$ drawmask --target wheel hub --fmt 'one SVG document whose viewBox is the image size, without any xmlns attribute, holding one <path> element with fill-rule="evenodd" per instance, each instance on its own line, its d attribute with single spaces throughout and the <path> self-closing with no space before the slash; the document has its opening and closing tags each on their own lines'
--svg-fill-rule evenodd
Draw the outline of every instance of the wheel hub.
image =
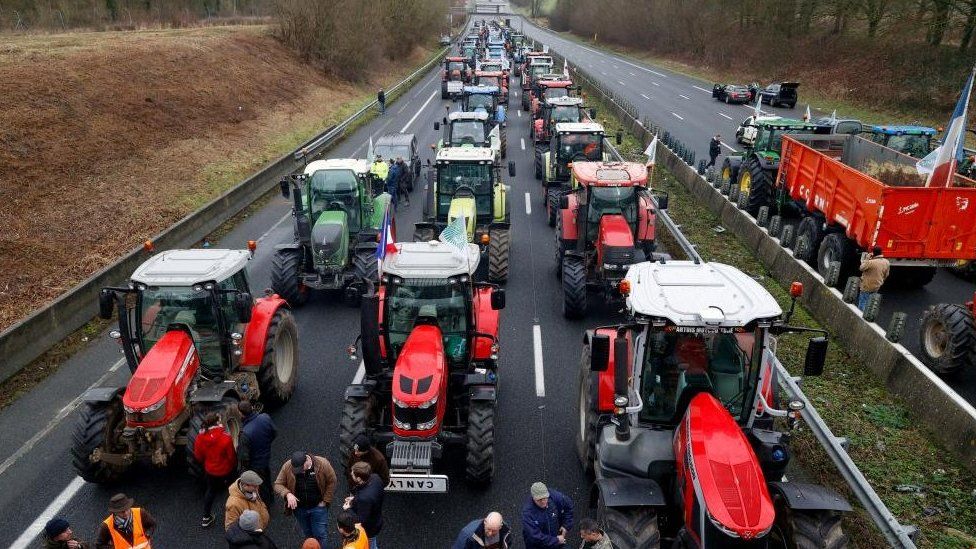
<svg viewBox="0 0 976 549">
<path fill-rule="evenodd" d="M 940 358 L 945 354 L 948 344 L 948 336 L 944 323 L 937 321 L 930 324 L 925 331 L 923 344 L 924 344 L 926 353 L 933 358 Z"/>
</svg>

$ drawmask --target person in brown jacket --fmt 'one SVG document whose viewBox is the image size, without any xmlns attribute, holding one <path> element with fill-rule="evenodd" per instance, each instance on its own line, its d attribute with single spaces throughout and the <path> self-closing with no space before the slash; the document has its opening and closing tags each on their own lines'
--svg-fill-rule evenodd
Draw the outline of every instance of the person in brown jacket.
<svg viewBox="0 0 976 549">
<path fill-rule="evenodd" d="M 303 451 L 297 451 L 282 466 L 275 481 L 274 492 L 285 500 L 286 513 L 293 513 L 305 537 L 312 537 L 318 540 L 322 547 L 328 547 L 328 508 L 331 504 L 336 486 L 337 478 L 333 468 L 326 458 L 309 454 Z"/>
<path fill-rule="evenodd" d="M 859 308 L 863 313 L 871 295 L 878 292 L 889 274 L 890 270 L 890 264 L 888 260 L 883 257 L 882 249 L 876 245 L 872 250 L 872 253 L 860 263 L 861 278 L 859 300 Z"/>
<path fill-rule="evenodd" d="M 390 474 L 387 461 L 383 453 L 379 450 L 372 446 L 368 436 L 364 433 L 361 433 L 355 437 L 351 451 L 346 466 L 347 473 L 351 474 L 353 464 L 360 461 L 368 463 L 371 467 L 372 472 L 378 475 L 382 481 L 385 488 L 390 483 Z"/>
<path fill-rule="evenodd" d="M 255 471 L 247 470 L 242 473 L 239 479 L 232 483 L 228 489 L 228 496 L 225 506 L 225 518 L 224 525 L 225 531 L 237 522 L 242 513 L 246 510 L 252 510 L 258 513 L 260 521 L 259 528 L 263 530 L 267 529 L 270 519 L 268 509 L 260 494 L 260 487 L 263 482 L 262 478 Z"/>
</svg>

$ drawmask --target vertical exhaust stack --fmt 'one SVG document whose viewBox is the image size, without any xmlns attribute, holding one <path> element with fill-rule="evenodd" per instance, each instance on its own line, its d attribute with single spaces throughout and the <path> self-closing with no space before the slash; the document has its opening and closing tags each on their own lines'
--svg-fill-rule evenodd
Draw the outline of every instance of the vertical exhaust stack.
<svg viewBox="0 0 976 549">
<path fill-rule="evenodd" d="M 624 335 L 626 330 L 619 330 L 615 339 L 613 349 L 614 355 L 614 415 L 615 431 L 617 439 L 622 442 L 629 440 L 630 436 L 630 428 L 629 417 L 626 410 L 629 403 L 628 348 L 628 343 Z"/>
</svg>

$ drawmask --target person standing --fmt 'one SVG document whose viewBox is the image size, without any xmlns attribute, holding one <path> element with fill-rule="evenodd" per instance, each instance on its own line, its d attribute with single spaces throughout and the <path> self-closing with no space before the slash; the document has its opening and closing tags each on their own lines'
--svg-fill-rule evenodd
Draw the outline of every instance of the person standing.
<svg viewBox="0 0 976 549">
<path fill-rule="evenodd" d="M 111 497 L 108 506 L 109 516 L 105 518 L 99 526 L 96 536 L 95 549 L 130 549 L 137 546 L 143 549 L 151 549 L 151 539 L 156 527 L 156 522 L 147 510 L 137 507 L 133 507 L 133 499 L 128 497 L 123 493 L 118 493 Z"/>
<path fill-rule="evenodd" d="M 612 543 L 606 534 L 593 519 L 587 518 L 583 518 L 580 522 L 580 535 L 582 539 L 582 543 L 579 549 L 613 549 Z"/>
<path fill-rule="evenodd" d="M 380 114 L 385 114 L 385 105 L 386 99 L 384 89 L 380 88 L 377 94 L 377 100 L 380 110 Z"/>
<path fill-rule="evenodd" d="M 340 536 L 341 549 L 368 549 L 369 545 L 369 539 L 362 526 L 356 523 L 355 516 L 347 510 L 342 510 L 337 516 L 337 529 Z"/>
<path fill-rule="evenodd" d="M 229 549 L 277 549 L 277 545 L 264 533 L 264 527 L 261 523 L 261 518 L 257 512 L 252 510 L 245 510 L 237 520 L 233 522 L 227 530 L 225 536 Z"/>
<path fill-rule="evenodd" d="M 406 164 L 402 157 L 398 157 L 396 162 L 399 168 L 398 189 L 398 193 L 404 200 L 406 206 L 410 207 L 410 180 L 413 176 L 410 170 L 410 166 Z"/>
<path fill-rule="evenodd" d="M 381 155 L 377 154 L 373 162 L 370 167 L 370 172 L 373 181 L 372 190 L 374 195 L 382 192 L 389 171 L 388 166 L 383 160 Z"/>
<path fill-rule="evenodd" d="M 391 203 L 395 211 L 397 210 L 398 202 L 398 193 L 400 172 L 400 168 L 393 158 L 389 158 L 390 165 L 388 169 L 388 174 L 385 183 L 386 192 L 391 195 Z"/>
<path fill-rule="evenodd" d="M 268 508 L 260 493 L 260 488 L 264 481 L 256 472 L 247 469 L 228 489 L 228 496 L 225 506 L 224 526 L 226 530 L 236 523 L 245 511 L 253 511 L 259 514 L 261 530 L 266 529 L 270 520 Z"/>
<path fill-rule="evenodd" d="M 217 495 L 226 491 L 228 486 L 232 481 L 237 465 L 237 458 L 233 440 L 220 421 L 219 415 L 212 411 L 204 418 L 203 427 L 195 439 L 193 450 L 195 459 L 203 465 L 206 487 L 203 506 L 203 517 L 201 521 L 201 527 L 207 528 L 215 522 L 215 518 L 213 514 L 213 505 Z"/>
<path fill-rule="evenodd" d="M 548 549 L 565 546 L 566 536 L 574 523 L 574 512 L 571 500 L 563 494 L 555 490 L 550 491 L 543 482 L 535 482 L 530 489 L 530 498 L 524 504 L 522 510 L 522 529 L 525 549 Z"/>
<path fill-rule="evenodd" d="M 390 475 L 389 468 L 385 457 L 382 452 L 372 446 L 368 436 L 364 433 L 361 433 L 354 438 L 352 447 L 346 467 L 347 472 L 351 475 L 352 467 L 357 462 L 365 462 L 370 465 L 371 471 L 377 474 L 382 481 L 384 486 L 389 485 Z"/>
<path fill-rule="evenodd" d="M 267 413 L 255 413 L 251 402 L 243 401 L 237 406 L 243 418 L 242 430 L 247 450 L 247 457 L 242 467 L 255 472 L 261 478 L 260 489 L 260 495 L 265 504 L 270 504 L 272 500 L 272 488 L 273 480 L 270 476 L 270 466 L 271 446 L 277 435 L 276 425 Z"/>
<path fill-rule="evenodd" d="M 299 526 L 306 537 L 314 537 L 323 548 L 328 546 L 328 509 L 333 499 L 337 479 L 333 468 L 326 458 L 309 454 L 303 451 L 297 451 L 282 466 L 276 479 L 274 489 L 276 493 L 285 500 L 286 513 L 293 513 Z"/>
<path fill-rule="evenodd" d="M 860 263 L 861 280 L 859 298 L 859 308 L 863 313 L 871 296 L 879 291 L 888 276 L 890 272 L 890 263 L 883 255 L 881 247 L 875 246 L 870 254 Z"/>
<path fill-rule="evenodd" d="M 356 462 L 351 469 L 351 475 L 352 485 L 350 489 L 351 494 L 345 498 L 343 508 L 351 511 L 358 519 L 369 539 L 369 549 L 378 549 L 376 538 L 382 529 L 382 508 L 385 486 L 379 476 L 373 472 L 369 464 L 365 462 Z"/>
<path fill-rule="evenodd" d="M 492 512 L 482 519 L 476 519 L 467 524 L 461 531 L 455 541 L 451 549 L 509 549 L 511 545 L 511 528 L 504 523 L 502 515 L 497 512 Z"/>
<path fill-rule="evenodd" d="M 709 154 L 710 160 L 706 167 L 711 167 L 715 166 L 716 161 L 718 157 L 721 153 L 721 136 L 717 133 L 710 141 L 709 150 Z"/>
<path fill-rule="evenodd" d="M 46 522 L 44 529 L 45 537 L 45 549 L 90 549 L 90 545 L 75 538 L 72 530 L 68 521 L 61 517 L 55 517 Z"/>
</svg>

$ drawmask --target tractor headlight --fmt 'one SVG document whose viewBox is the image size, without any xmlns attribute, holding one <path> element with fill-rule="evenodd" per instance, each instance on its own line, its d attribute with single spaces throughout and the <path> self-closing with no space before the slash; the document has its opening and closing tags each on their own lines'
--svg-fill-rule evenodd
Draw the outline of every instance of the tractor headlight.
<svg viewBox="0 0 976 549">
<path fill-rule="evenodd" d="M 395 397 L 392 397 L 393 404 L 398 407 L 404 408 L 408 408 L 409 406 L 404 402 L 400 400 Z"/>
<path fill-rule="evenodd" d="M 422 409 L 427 409 L 436 404 L 438 400 L 437 396 L 433 397 L 433 398 L 426 402 L 422 403 L 417 406 L 417 408 Z"/>
<path fill-rule="evenodd" d="M 432 429 L 436 426 L 437 422 L 437 417 L 427 422 L 417 424 L 417 430 L 422 431 L 426 431 Z"/>
<path fill-rule="evenodd" d="M 399 420 L 394 416 L 393 421 L 395 427 L 399 429 L 408 430 L 412 429 L 411 428 L 410 424 L 405 422 L 402 422 Z"/>
</svg>

